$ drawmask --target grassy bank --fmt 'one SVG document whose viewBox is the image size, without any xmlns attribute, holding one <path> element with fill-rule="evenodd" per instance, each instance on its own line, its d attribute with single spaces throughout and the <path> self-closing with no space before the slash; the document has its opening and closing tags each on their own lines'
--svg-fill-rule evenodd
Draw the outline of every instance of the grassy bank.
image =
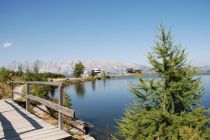
<svg viewBox="0 0 210 140">
<path fill-rule="evenodd" d="M 140 74 L 126 74 L 124 75 L 120 75 L 104 76 L 98 76 L 90 77 L 92 76 L 87 77 L 77 78 L 60 78 L 52 79 L 53 82 L 62 82 L 66 85 L 65 86 L 72 84 L 74 84 L 82 82 L 90 81 L 101 80 L 115 78 L 120 78 L 135 77 L 143 76 Z"/>
<path fill-rule="evenodd" d="M 6 84 L 5 82 L 4 87 L 1 83 L 0 86 L 0 99 L 11 98 L 11 95 L 10 86 L 7 82 Z"/>
<path fill-rule="evenodd" d="M 106 78 L 98 77 L 84 77 L 82 78 L 64 78 L 52 79 L 53 82 L 62 82 L 66 85 L 65 86 L 72 84 L 74 84 L 82 82 L 91 81 L 103 79 L 107 79 Z"/>
</svg>

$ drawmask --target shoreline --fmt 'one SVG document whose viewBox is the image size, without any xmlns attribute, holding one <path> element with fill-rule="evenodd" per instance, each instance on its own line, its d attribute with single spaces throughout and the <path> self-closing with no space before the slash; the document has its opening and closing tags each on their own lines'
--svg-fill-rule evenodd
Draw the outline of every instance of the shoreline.
<svg viewBox="0 0 210 140">
<path fill-rule="evenodd" d="M 90 81 L 103 80 L 108 79 L 123 78 L 135 77 L 146 76 L 156 76 L 159 74 L 153 73 L 149 74 L 129 74 L 119 75 L 103 76 L 97 76 L 93 77 L 89 76 L 90 77 L 73 78 L 62 78 L 50 79 L 54 82 L 63 82 L 65 86 L 67 86 L 73 84 L 84 82 Z M 204 72 L 198 72 L 198 76 L 200 74 L 210 74 L 210 72 L 206 72 L 206 71 Z"/>
<path fill-rule="evenodd" d="M 157 74 L 126 74 L 122 75 L 118 75 L 102 76 L 97 76 L 93 77 L 89 76 L 90 77 L 73 78 L 62 78 L 52 79 L 53 82 L 63 82 L 65 86 L 67 86 L 73 84 L 84 82 L 90 81 L 103 80 L 109 79 L 124 78 L 134 77 L 147 76 L 157 76 Z"/>
</svg>

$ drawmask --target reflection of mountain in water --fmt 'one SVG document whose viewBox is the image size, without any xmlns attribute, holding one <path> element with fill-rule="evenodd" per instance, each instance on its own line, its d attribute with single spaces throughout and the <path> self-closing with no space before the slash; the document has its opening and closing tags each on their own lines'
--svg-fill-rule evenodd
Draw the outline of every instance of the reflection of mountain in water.
<svg viewBox="0 0 210 140">
<path fill-rule="evenodd" d="M 74 85 L 75 90 L 77 95 L 81 97 L 83 97 L 85 94 L 85 88 L 83 83 L 78 83 Z"/>
</svg>

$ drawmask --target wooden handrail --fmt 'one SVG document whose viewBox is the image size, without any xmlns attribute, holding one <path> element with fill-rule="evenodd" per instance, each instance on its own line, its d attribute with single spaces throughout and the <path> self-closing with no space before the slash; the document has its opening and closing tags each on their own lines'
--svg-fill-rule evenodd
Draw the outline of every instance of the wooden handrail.
<svg viewBox="0 0 210 140">
<path fill-rule="evenodd" d="M 57 111 L 58 113 L 58 125 L 60 129 L 63 129 L 63 115 L 65 115 L 72 118 L 75 118 L 75 111 L 71 109 L 67 108 L 63 106 L 64 102 L 63 97 L 63 83 L 55 82 L 57 83 L 51 82 L 41 82 L 37 81 L 33 82 L 28 81 L 26 82 L 15 81 L 11 81 L 11 88 L 12 100 L 14 100 L 14 94 L 17 94 L 25 98 L 26 98 L 26 110 L 29 110 L 30 100 L 32 100 L 40 103 L 52 109 Z M 52 102 L 41 98 L 36 96 L 30 95 L 30 84 L 40 84 L 44 85 L 55 86 L 59 88 L 59 93 L 58 104 Z M 22 93 L 16 92 L 14 90 L 14 83 L 21 84 L 25 84 L 26 86 L 26 93 Z"/>
<path fill-rule="evenodd" d="M 61 82 L 49 82 L 35 81 L 24 81 L 26 82 L 22 81 L 10 81 L 11 83 L 24 84 L 31 84 L 42 85 L 46 85 L 59 87 L 63 87 L 63 83 Z"/>
<path fill-rule="evenodd" d="M 54 110 L 56 110 L 56 111 L 61 113 L 69 117 L 73 118 L 75 117 L 74 113 L 75 114 L 74 110 L 66 108 L 66 107 L 58 105 L 58 104 L 52 102 L 41 98 L 36 96 L 24 94 L 25 93 L 14 92 L 14 93 L 19 95 L 25 98 L 38 102 Z"/>
</svg>

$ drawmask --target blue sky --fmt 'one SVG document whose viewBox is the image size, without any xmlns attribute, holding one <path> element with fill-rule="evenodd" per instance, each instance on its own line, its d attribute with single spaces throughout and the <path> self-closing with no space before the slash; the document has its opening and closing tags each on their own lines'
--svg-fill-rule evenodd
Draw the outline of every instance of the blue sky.
<svg viewBox="0 0 210 140">
<path fill-rule="evenodd" d="M 181 43 L 187 50 L 188 54 L 190 60 L 197 65 L 210 65 L 210 0 L 131 0 L 0 0 L 0 65 L 6 65 L 14 60 L 22 62 L 25 61 L 32 61 L 36 59 L 59 61 L 73 60 L 77 59 L 86 60 L 110 60 L 119 61 L 123 63 L 136 63 L 148 66 L 147 55 L 154 43 L 157 32 L 157 28 L 160 23 L 164 23 L 167 27 L 171 29 L 175 36 L 174 38 L 177 43 Z"/>
</svg>

